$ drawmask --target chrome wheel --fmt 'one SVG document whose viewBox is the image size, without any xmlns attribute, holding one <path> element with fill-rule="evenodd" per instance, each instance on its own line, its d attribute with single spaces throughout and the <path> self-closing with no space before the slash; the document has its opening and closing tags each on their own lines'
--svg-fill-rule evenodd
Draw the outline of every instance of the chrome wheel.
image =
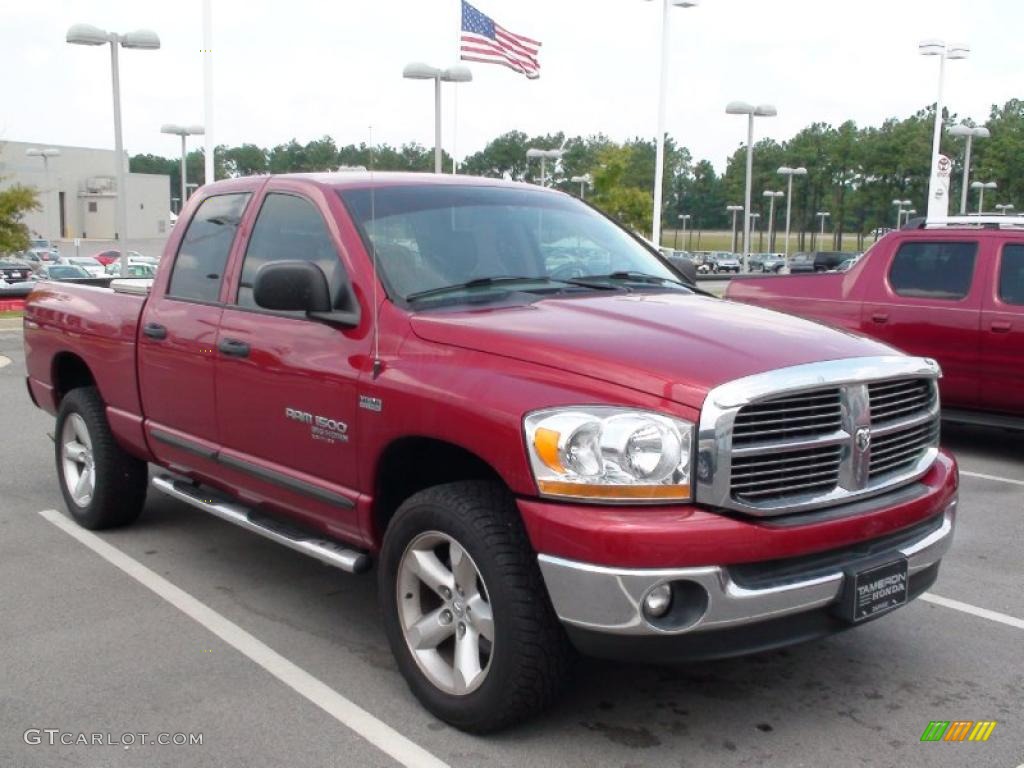
<svg viewBox="0 0 1024 768">
<path fill-rule="evenodd" d="M 61 447 L 61 464 L 64 483 L 76 505 L 83 507 L 88 506 L 94 496 L 96 475 L 91 438 L 86 424 L 81 415 L 73 412 L 68 415 L 64 422 L 60 435 Z"/>
<path fill-rule="evenodd" d="M 419 535 L 409 543 L 399 563 L 396 587 L 399 619 L 406 644 L 420 669 L 433 685 L 447 693 L 465 695 L 477 689 L 485 679 L 493 656 L 494 638 L 493 617 L 486 587 L 475 563 L 463 547 L 450 535 L 430 530 Z"/>
</svg>

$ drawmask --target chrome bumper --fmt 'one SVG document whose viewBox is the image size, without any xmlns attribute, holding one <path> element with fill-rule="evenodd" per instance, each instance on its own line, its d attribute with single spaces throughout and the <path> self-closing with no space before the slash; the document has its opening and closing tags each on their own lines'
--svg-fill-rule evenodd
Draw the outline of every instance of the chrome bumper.
<svg viewBox="0 0 1024 768">
<path fill-rule="evenodd" d="M 801 580 L 798 576 L 781 584 L 759 589 L 747 588 L 735 583 L 728 567 L 714 566 L 648 570 L 621 569 L 587 564 L 541 554 L 538 560 L 556 615 L 567 624 L 592 631 L 623 635 L 673 635 L 746 625 L 827 606 L 837 601 L 842 593 L 844 574 L 841 569 Z M 676 627 L 670 622 L 650 622 L 644 615 L 640 604 L 652 588 L 669 582 L 686 584 L 690 590 L 683 594 L 698 594 L 702 588 L 707 598 L 703 611 L 689 612 Z M 910 577 L 940 562 L 952 542 L 957 502 L 954 498 L 945 509 L 940 526 L 917 540 L 894 547 L 892 554 L 907 557 Z"/>
</svg>

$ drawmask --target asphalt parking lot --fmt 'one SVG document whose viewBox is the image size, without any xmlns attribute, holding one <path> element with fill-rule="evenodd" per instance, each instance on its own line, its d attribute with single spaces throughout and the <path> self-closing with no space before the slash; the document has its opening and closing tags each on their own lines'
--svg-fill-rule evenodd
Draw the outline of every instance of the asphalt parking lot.
<svg viewBox="0 0 1024 768">
<path fill-rule="evenodd" d="M 433 719 L 412 698 L 394 666 L 379 625 L 374 575 L 347 576 L 154 493 L 138 525 L 93 537 L 66 525 L 53 468 L 50 417 L 32 407 L 25 393 L 21 331 L 0 329 L 0 766 L 427 766 L 858 766 L 1018 766 L 1024 764 L 1024 581 L 1024 435 L 948 425 L 943 442 L 958 455 L 963 470 L 958 533 L 932 593 L 888 617 L 826 640 L 737 660 L 667 669 L 583 660 L 571 691 L 554 710 L 519 728 L 486 739 L 462 734 Z M 998 723 L 987 743 L 921 743 L 921 734 L 931 720 L 994 720 Z M 125 734 L 201 734 L 203 744 L 132 744 L 61 745 L 59 735 L 104 733 L 126 743 Z M 48 744 L 46 730 L 58 730 L 57 744 Z"/>
</svg>

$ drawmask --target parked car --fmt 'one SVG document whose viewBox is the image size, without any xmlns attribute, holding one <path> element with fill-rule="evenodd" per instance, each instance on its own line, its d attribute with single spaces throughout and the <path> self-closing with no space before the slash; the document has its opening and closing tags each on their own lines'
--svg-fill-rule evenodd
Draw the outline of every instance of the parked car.
<svg viewBox="0 0 1024 768">
<path fill-rule="evenodd" d="M 95 257 L 79 257 L 71 256 L 63 259 L 64 263 L 80 267 L 86 271 L 92 277 L 103 277 L 106 273 L 102 264 Z"/>
<path fill-rule="evenodd" d="M 748 261 L 749 268 L 750 272 L 780 273 L 786 268 L 786 261 L 784 255 L 772 253 L 753 254 Z"/>
<path fill-rule="evenodd" d="M 59 260 L 60 256 L 59 248 L 49 240 L 45 239 L 31 239 L 28 251 L 37 255 L 42 262 L 55 262 Z"/>
<path fill-rule="evenodd" d="M 686 251 L 665 248 L 660 249 L 662 254 L 671 265 L 690 283 L 695 283 L 697 278 L 698 270 L 694 260 L 691 255 Z"/>
<path fill-rule="evenodd" d="M 0 261 L 0 280 L 9 283 L 20 282 L 29 278 L 33 271 L 30 264 L 20 259 L 2 258 Z"/>
<path fill-rule="evenodd" d="M 954 529 L 957 487 L 956 460 L 938 446 L 937 365 L 872 340 L 804 320 L 695 293 L 633 236 L 568 194 L 499 180 L 447 175 L 338 173 L 225 179 L 199 188 L 169 239 L 151 291 L 58 284 L 33 292 L 24 310 L 28 384 L 34 402 L 56 417 L 54 455 L 59 486 L 72 519 L 92 530 L 133 523 L 143 509 L 151 463 L 155 490 L 340 569 L 360 573 L 376 561 L 381 623 L 400 672 L 427 710 L 457 728 L 486 733 L 536 714 L 553 701 L 566 679 L 572 650 L 638 662 L 675 662 L 759 651 L 849 628 L 895 610 L 933 585 Z M 555 279 L 544 256 L 545 239 L 569 236 L 600 256 L 605 272 Z M 926 393 L 905 409 L 892 407 L 893 390 Z"/>
<path fill-rule="evenodd" d="M 709 258 L 709 263 L 711 267 L 711 271 L 717 273 L 732 273 L 739 274 L 741 267 L 740 261 L 737 255 L 729 252 L 712 252 Z"/>
<path fill-rule="evenodd" d="M 797 252 L 790 258 L 788 267 L 791 274 L 815 272 L 814 260 L 814 254 L 807 252 Z"/>
<path fill-rule="evenodd" d="M 153 278 L 156 274 L 156 267 L 148 263 L 129 262 L 126 277 L 133 278 Z M 120 263 L 116 262 L 107 267 L 105 274 L 115 277 L 122 277 Z"/>
<path fill-rule="evenodd" d="M 99 252 L 92 257 L 105 267 L 120 259 L 121 255 L 121 251 L 114 249 Z M 150 263 L 154 264 L 158 263 L 158 259 L 145 256 L 137 251 L 129 250 L 128 253 L 129 260 L 135 260 L 140 263 Z"/>
<path fill-rule="evenodd" d="M 846 272 L 855 265 L 859 258 L 859 255 L 845 259 L 834 269 L 828 271 L 833 272 Z"/>
<path fill-rule="evenodd" d="M 80 266 L 71 264 L 46 264 L 34 276 L 41 280 L 64 281 L 87 279 L 94 277 L 84 268 Z"/>
<path fill-rule="evenodd" d="M 943 366 L 941 385 L 946 418 L 1024 426 L 1024 232 L 1018 229 L 984 229 L 955 217 L 944 227 L 895 230 L 882 238 L 845 273 L 766 280 L 755 278 L 731 282 L 726 297 L 803 316 L 874 337 L 909 353 L 934 358 Z M 917 393 L 907 403 L 921 399 Z"/>
</svg>

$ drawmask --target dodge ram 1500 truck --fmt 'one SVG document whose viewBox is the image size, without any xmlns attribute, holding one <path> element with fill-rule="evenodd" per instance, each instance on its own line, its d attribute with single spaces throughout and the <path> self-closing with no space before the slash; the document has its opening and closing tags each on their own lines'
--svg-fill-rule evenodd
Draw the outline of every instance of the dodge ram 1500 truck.
<svg viewBox="0 0 1024 768">
<path fill-rule="evenodd" d="M 155 490 L 348 572 L 377 567 L 383 626 L 398 666 L 414 694 L 433 714 L 460 728 L 485 733 L 540 711 L 563 687 L 573 650 L 637 661 L 673 661 L 738 655 L 822 636 L 882 616 L 930 587 L 952 538 L 959 480 L 954 459 L 939 448 L 938 364 L 805 320 L 698 294 L 649 247 L 585 204 L 555 191 L 492 180 L 422 175 L 330 174 L 243 178 L 206 185 L 189 202 L 152 281 L 115 281 L 111 288 L 42 283 L 29 298 L 24 321 L 29 391 L 34 402 L 56 416 L 55 462 L 61 491 L 72 518 L 94 530 L 131 523 L 142 511 L 151 463 Z"/>
<path fill-rule="evenodd" d="M 982 217 L 953 218 L 940 226 L 918 226 L 886 234 L 845 273 L 732 280 L 726 294 L 729 299 L 776 309 L 869 335 L 907 352 L 937 359 L 943 371 L 941 386 L 945 417 L 957 420 L 1024 428 L 1024 218 Z"/>
</svg>

